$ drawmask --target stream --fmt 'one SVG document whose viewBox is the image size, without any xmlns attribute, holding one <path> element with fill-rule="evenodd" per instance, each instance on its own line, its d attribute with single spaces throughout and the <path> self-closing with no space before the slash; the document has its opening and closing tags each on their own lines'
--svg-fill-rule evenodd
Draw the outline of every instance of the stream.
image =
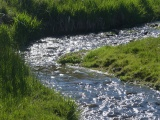
<svg viewBox="0 0 160 120">
<path fill-rule="evenodd" d="M 92 33 L 83 35 L 66 36 L 56 37 L 50 37 L 38 40 L 37 42 L 31 44 L 24 52 L 25 61 L 31 66 L 31 68 L 44 85 L 59 92 L 64 96 L 68 96 L 75 100 L 82 112 L 81 113 L 80 120 L 160 120 L 160 92 L 147 87 L 141 86 L 125 83 L 114 77 L 109 77 L 104 73 L 76 66 L 63 66 L 59 65 L 56 61 L 60 56 L 70 52 L 75 52 L 81 50 L 89 50 L 97 48 L 106 45 L 111 45 L 113 46 L 123 44 L 134 41 L 138 39 L 149 37 L 158 37 L 160 34 L 160 22 L 156 22 L 154 23 L 148 23 L 141 26 L 135 27 L 130 29 L 116 30 L 109 32 Z"/>
</svg>

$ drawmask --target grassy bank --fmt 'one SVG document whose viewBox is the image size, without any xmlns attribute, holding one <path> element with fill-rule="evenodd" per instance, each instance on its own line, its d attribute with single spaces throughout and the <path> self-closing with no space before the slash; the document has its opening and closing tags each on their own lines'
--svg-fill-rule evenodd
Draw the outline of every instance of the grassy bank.
<svg viewBox="0 0 160 120">
<path fill-rule="evenodd" d="M 67 98 L 62 97 L 61 95 L 50 89 L 42 85 L 31 73 L 29 69 L 24 62 L 17 51 L 17 49 L 15 46 L 17 41 L 15 41 L 15 40 L 17 33 L 15 30 L 17 25 L 12 26 L 0 25 L 0 112 L 0 119 L 3 120 L 8 120 L 27 119 L 27 120 L 31 119 L 35 120 L 39 119 L 41 120 L 46 119 L 63 120 L 61 119 L 68 120 L 77 120 L 78 118 L 78 113 L 76 103 L 71 100 Z"/>
<path fill-rule="evenodd" d="M 130 82 L 134 82 L 142 84 L 148 85 L 155 88 L 160 90 L 160 37 L 158 38 L 149 38 L 129 43 L 129 44 L 117 46 L 115 47 L 111 46 L 107 46 L 94 50 L 90 51 L 87 55 L 85 55 L 82 60 L 81 54 L 73 53 L 64 56 L 60 59 L 59 60 L 60 63 L 76 63 L 76 62 L 72 60 L 78 59 L 78 63 L 82 66 L 94 69 L 102 70 L 102 71 L 110 73 L 119 78 L 123 81 Z"/>
<path fill-rule="evenodd" d="M 39 21 L 42 21 L 43 27 L 43 34 L 45 35 L 62 34 L 73 33 L 71 34 L 82 32 L 91 32 L 108 30 L 123 27 L 128 27 L 136 25 L 141 23 L 148 22 L 156 20 L 160 18 L 160 1 L 158 0 L 123 0 L 22 0 L 24 1 L 16 0 L 5 0 L 8 5 L 13 7 L 17 9 L 17 10 L 21 12 L 22 11 L 27 13 L 38 18 Z"/>
<path fill-rule="evenodd" d="M 41 30 L 41 22 L 37 20 L 37 18 L 30 15 L 25 12 L 23 13 L 18 12 L 15 8 L 9 6 L 4 2 L 1 1 L 0 8 L 0 120 L 20 120 L 24 119 L 28 120 L 32 119 L 33 120 L 45 120 L 43 119 L 52 120 L 50 119 L 57 120 L 78 120 L 79 113 L 77 110 L 77 105 L 71 100 L 62 96 L 54 91 L 42 85 L 34 76 L 31 72 L 29 68 L 25 63 L 20 56 L 18 51 L 32 41 L 36 39 L 41 36 L 38 35 Z"/>
<path fill-rule="evenodd" d="M 117 0 L 79 0 L 0 0 L 0 112 L 0 119 L 50 119 L 57 120 L 62 119 L 67 120 L 74 120 L 78 119 L 78 114 L 75 103 L 68 99 L 61 96 L 57 93 L 41 85 L 34 77 L 22 59 L 19 55 L 18 51 L 31 42 L 45 36 L 57 34 L 98 31 L 112 29 L 125 26 L 133 26 L 133 25 L 158 19 L 160 18 L 160 0 L 148 0 L 144 1 L 140 0 L 129 0 L 131 1 Z M 94 55 L 95 50 L 85 57 L 82 65 L 88 67 L 102 67 L 112 73 L 112 67 L 116 71 L 121 68 L 121 70 L 114 73 L 118 76 L 122 76 L 122 79 L 129 78 L 131 73 L 130 74 L 126 72 L 126 76 L 123 76 L 121 71 L 124 71 L 128 69 L 132 69 L 132 66 L 125 67 L 120 64 L 122 62 L 117 57 L 111 60 L 109 55 L 109 62 L 103 63 L 103 59 L 99 61 Z M 145 78 L 144 81 L 154 81 L 157 88 L 158 82 L 158 77 L 155 77 L 159 72 L 151 72 L 155 74 L 149 74 L 148 78 Z M 113 51 L 120 48 L 105 47 L 100 49 L 102 51 L 108 50 Z M 137 68 L 137 72 L 133 74 L 135 78 L 140 74 Z M 152 63 L 155 67 L 151 65 L 150 67 L 159 70 L 153 61 Z M 97 56 L 102 54 L 97 52 Z M 80 62 L 78 58 L 75 62 Z M 149 68 L 147 72 L 143 74 L 148 74 Z M 103 58 L 107 60 L 107 56 Z M 128 55 L 132 56 L 129 53 L 125 55 Z M 93 61 L 88 60 L 93 58 Z M 142 62 L 136 62 L 137 64 Z M 115 65 L 120 66 L 119 68 Z M 93 57 L 91 57 L 93 53 Z"/>
</svg>

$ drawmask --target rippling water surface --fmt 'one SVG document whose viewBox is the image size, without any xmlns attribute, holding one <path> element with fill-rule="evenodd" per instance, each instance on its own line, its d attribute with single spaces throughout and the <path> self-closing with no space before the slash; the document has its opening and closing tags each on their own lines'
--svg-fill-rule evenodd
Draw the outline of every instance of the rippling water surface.
<svg viewBox="0 0 160 120">
<path fill-rule="evenodd" d="M 42 39 L 31 45 L 27 49 L 24 53 L 25 59 L 30 65 L 42 82 L 43 84 L 60 92 L 64 95 L 69 96 L 76 100 L 77 103 L 82 111 L 81 120 L 117 120 L 121 119 L 134 120 L 160 120 L 160 92 L 155 90 L 144 87 L 134 85 L 130 85 L 122 82 L 118 79 L 109 77 L 105 74 L 100 72 L 78 67 L 65 66 L 61 66 L 55 62 L 60 56 L 66 53 L 73 52 L 85 49 L 86 50 L 94 49 L 106 45 L 116 45 L 125 44 L 131 41 L 133 41 L 139 38 L 147 37 L 151 36 L 158 37 L 160 33 L 160 29 L 155 28 L 160 25 L 159 21 L 155 23 L 151 23 L 140 27 L 136 27 L 131 29 L 121 30 L 114 34 L 110 32 L 105 32 L 96 34 L 90 33 L 92 34 L 84 35 L 66 36 L 55 38 L 48 38 Z"/>
</svg>

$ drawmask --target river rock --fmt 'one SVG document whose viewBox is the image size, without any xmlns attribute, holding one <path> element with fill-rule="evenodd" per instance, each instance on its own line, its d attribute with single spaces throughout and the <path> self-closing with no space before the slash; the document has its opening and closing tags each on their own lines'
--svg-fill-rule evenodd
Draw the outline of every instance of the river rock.
<svg viewBox="0 0 160 120">
<path fill-rule="evenodd" d="M 158 102 L 155 102 L 156 105 L 160 106 L 160 101 L 156 101 Z"/>
<path fill-rule="evenodd" d="M 121 114 L 119 112 L 115 112 L 114 110 L 114 112 L 112 111 L 108 113 L 107 116 L 110 117 L 117 117 L 117 116 Z"/>
<path fill-rule="evenodd" d="M 151 24 L 148 26 L 152 27 L 156 27 L 160 26 L 156 23 L 152 23 L 154 24 Z"/>
<path fill-rule="evenodd" d="M 136 92 L 132 91 L 126 91 L 126 95 L 138 94 Z"/>
<path fill-rule="evenodd" d="M 90 107 L 88 108 L 94 108 L 99 106 L 96 104 L 90 104 L 86 106 Z"/>
</svg>

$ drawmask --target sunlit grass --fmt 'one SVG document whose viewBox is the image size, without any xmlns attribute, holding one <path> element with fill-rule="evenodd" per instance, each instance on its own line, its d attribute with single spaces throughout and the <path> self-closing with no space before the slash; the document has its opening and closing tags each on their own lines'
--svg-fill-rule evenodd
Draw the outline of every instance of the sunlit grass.
<svg viewBox="0 0 160 120">
<path fill-rule="evenodd" d="M 4 4 L 0 4 L 0 14 L 1 12 L 0 21 L 0 62 L 0 120 L 9 120 L 30 119 L 35 120 L 39 119 L 41 120 L 45 119 L 52 120 L 50 119 L 57 120 L 77 120 L 79 116 L 79 112 L 77 106 L 74 101 L 68 98 L 62 96 L 58 93 L 53 90 L 46 87 L 41 84 L 34 76 L 31 72 L 29 68 L 25 63 L 20 56 L 19 51 L 18 53 L 19 48 L 22 48 L 32 41 L 37 39 L 37 37 L 41 37 L 40 33 L 41 27 L 41 22 L 36 19 L 36 17 L 29 16 L 26 12 L 22 13 L 18 12 L 15 10 L 13 14 L 13 7 L 8 6 L 5 2 L 0 1 L 0 2 Z M 13 20 L 11 23 L 6 20 L 7 17 L 9 17 Z M 10 4 L 12 3 L 7 3 Z"/>
<path fill-rule="evenodd" d="M 32 17 L 26 13 L 19 13 L 14 19 L 14 23 L 13 25 L 14 31 L 13 35 L 14 39 L 20 46 L 22 48 L 31 42 L 35 41 L 36 40 L 41 37 L 41 34 L 40 33 L 42 28 L 41 24 L 42 23 L 35 18 L 37 17 Z"/>
<path fill-rule="evenodd" d="M 136 81 L 140 83 L 148 83 L 153 86 L 157 88 L 155 89 L 160 89 L 159 83 L 160 79 L 160 38 L 148 38 L 146 39 L 134 42 L 124 45 L 122 45 L 114 47 L 108 47 L 108 46 L 100 48 L 96 50 L 94 50 L 88 53 L 83 60 L 82 65 L 82 66 L 94 68 L 103 68 L 103 70 L 113 74 L 121 79 L 121 80 L 134 82 L 135 81 Z"/>
<path fill-rule="evenodd" d="M 54 92 L 48 88 L 44 87 L 38 82 L 39 83 L 35 83 L 34 89 L 31 92 L 29 96 L 26 96 L 22 98 L 19 98 L 18 96 L 14 98 L 12 97 L 8 97 L 4 99 L 0 99 L 0 119 L 10 119 L 14 120 L 21 119 L 30 119 L 35 120 L 39 119 L 41 120 L 45 119 L 50 120 L 50 119 L 57 120 L 77 120 L 78 118 L 77 112 L 77 108 L 75 105 L 75 103 L 68 99 L 64 98 L 59 94 Z"/>
<path fill-rule="evenodd" d="M 31 42 L 43 36 L 56 34 L 98 31 L 127 26 L 132 26 L 141 23 L 159 19 L 160 17 L 160 0 L 118 0 L 59 0 L 0 0 L 0 119 L 44 119 L 50 119 L 57 120 L 61 119 L 76 120 L 78 119 L 77 105 L 67 98 L 64 98 L 57 93 L 41 85 L 38 80 L 34 78 L 29 69 L 19 55 L 18 48 L 22 48 Z M 82 65 L 88 67 L 103 68 L 119 77 L 123 80 L 152 82 L 158 90 L 160 82 L 159 77 L 160 66 L 159 65 L 159 46 L 159 38 L 155 39 L 152 38 L 144 41 L 150 41 L 148 42 L 132 43 L 126 46 L 112 47 L 104 47 L 89 53 L 84 59 Z M 73 55 L 72 57 L 68 57 L 64 63 L 69 60 L 70 62 L 74 61 L 74 63 L 83 61 L 80 59 L 74 59 L 79 56 Z"/>
<path fill-rule="evenodd" d="M 160 41 L 160 37 L 158 38 L 149 38 L 129 43 L 125 45 L 115 46 L 106 46 L 93 50 L 89 51 L 85 56 L 81 57 L 76 55 L 79 53 L 74 53 L 65 55 L 60 58 L 59 62 L 64 64 L 69 63 L 75 63 L 73 59 L 79 59 L 81 67 L 82 66 L 87 67 L 89 68 L 101 70 L 117 77 L 124 81 L 129 82 L 134 82 L 148 85 L 157 89 L 160 89 Z"/>
<path fill-rule="evenodd" d="M 18 44 L 14 37 L 15 31 L 14 25 L 11 27 L 2 24 L 1 26 L 0 24 L 0 119 L 4 120 L 31 119 L 35 120 L 39 119 L 41 120 L 46 119 L 51 120 L 49 119 L 58 120 L 77 120 L 79 115 L 77 114 L 79 114 L 77 106 L 74 101 L 68 98 L 62 96 L 58 93 L 55 92 L 55 91 L 44 86 L 37 80 L 31 72 L 29 68 L 22 59 L 17 49 L 16 45 Z M 20 34 L 25 34 L 22 32 L 20 32 Z M 15 34 L 18 36 L 18 33 Z"/>
<path fill-rule="evenodd" d="M 5 0 L 9 3 L 7 4 L 14 7 L 19 11 L 24 11 L 33 16 L 38 18 L 38 20 L 42 21 L 44 29 L 44 33 L 47 35 L 60 34 L 66 33 L 89 32 L 93 32 L 97 31 L 106 30 L 122 27 L 127 27 L 134 26 L 134 25 L 146 22 L 154 21 L 160 18 L 160 1 L 158 0 L 144 0 L 146 1 L 138 0 L 84 0 L 28 0 L 21 1 L 17 0 Z"/>
</svg>

